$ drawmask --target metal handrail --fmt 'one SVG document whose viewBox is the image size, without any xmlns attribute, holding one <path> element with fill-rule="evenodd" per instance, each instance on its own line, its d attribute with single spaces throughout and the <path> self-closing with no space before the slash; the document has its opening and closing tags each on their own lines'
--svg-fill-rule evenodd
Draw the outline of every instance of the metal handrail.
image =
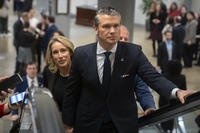
<svg viewBox="0 0 200 133">
<path fill-rule="evenodd" d="M 200 92 L 197 92 L 187 97 L 185 103 L 183 104 L 181 104 L 178 100 L 176 101 L 172 104 L 159 109 L 152 113 L 146 116 L 140 117 L 139 120 L 139 128 L 141 128 L 145 126 L 150 126 L 155 125 L 161 122 L 169 120 L 178 116 L 183 115 L 187 113 L 195 111 L 199 109 L 200 109 Z"/>
</svg>

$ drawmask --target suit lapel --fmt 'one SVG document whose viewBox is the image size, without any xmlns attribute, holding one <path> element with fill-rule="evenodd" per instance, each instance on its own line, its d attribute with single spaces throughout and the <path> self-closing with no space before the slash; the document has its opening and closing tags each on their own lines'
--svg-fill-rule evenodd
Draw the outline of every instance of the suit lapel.
<svg viewBox="0 0 200 133">
<path fill-rule="evenodd" d="M 167 45 L 166 42 L 164 42 L 165 46 L 164 44 L 164 51 L 166 54 L 167 60 L 169 57 L 167 49 Z"/>
<path fill-rule="evenodd" d="M 172 43 L 172 60 L 175 59 L 175 51 L 176 53 L 175 49 L 175 45 L 173 41 Z"/>
<path fill-rule="evenodd" d="M 122 45 L 127 45 L 125 44 L 121 44 L 118 42 L 117 50 L 116 50 L 114 63 L 113 66 L 113 71 L 111 77 L 111 81 L 110 88 L 108 94 L 108 98 L 110 93 L 111 92 L 115 85 L 116 79 L 117 77 L 117 80 L 119 76 L 120 78 L 120 72 L 121 74 L 124 69 L 125 69 L 124 67 L 128 66 L 123 63 L 127 63 L 126 52 L 125 46 L 124 48 Z"/>
<path fill-rule="evenodd" d="M 87 56 L 90 57 L 91 57 L 91 62 L 90 61 L 90 59 L 88 63 L 90 63 L 91 63 L 91 67 L 93 71 L 93 73 L 92 73 L 94 78 L 97 85 L 98 86 L 100 86 L 101 85 L 98 73 L 97 64 L 97 53 L 96 55 L 97 48 L 97 44 L 96 44 L 92 46 L 91 52 L 88 52 L 92 54 L 92 55 Z"/>
<path fill-rule="evenodd" d="M 29 87 L 28 84 L 28 80 L 26 76 L 24 83 L 24 85 L 25 89 Z M 25 91 L 25 90 L 24 89 L 24 91 Z"/>
</svg>

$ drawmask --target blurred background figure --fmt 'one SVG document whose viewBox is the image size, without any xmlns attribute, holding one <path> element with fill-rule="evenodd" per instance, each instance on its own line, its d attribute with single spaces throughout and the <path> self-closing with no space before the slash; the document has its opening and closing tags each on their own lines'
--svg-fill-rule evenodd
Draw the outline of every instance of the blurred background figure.
<svg viewBox="0 0 200 133">
<path fill-rule="evenodd" d="M 196 43 L 196 37 L 197 21 L 195 19 L 194 13 L 192 11 L 188 11 L 190 12 L 187 12 L 186 16 L 187 18 L 187 22 L 185 26 L 185 37 L 183 42 L 184 42 L 183 58 L 184 63 L 184 67 L 187 68 L 192 67 L 193 56 L 195 43 Z"/>
<path fill-rule="evenodd" d="M 176 2 L 172 2 L 169 8 L 168 15 L 168 17 L 172 17 L 172 18 L 176 16 L 179 16 L 181 12 L 180 11 Z"/>
<path fill-rule="evenodd" d="M 16 52 L 17 58 L 18 56 L 18 52 L 20 44 L 21 43 L 19 37 L 20 39 L 19 34 L 20 36 L 19 32 L 20 34 L 22 30 L 23 32 L 24 27 L 24 23 L 26 22 L 30 22 L 29 21 L 28 13 L 27 12 L 23 12 L 25 13 L 22 13 L 21 18 L 20 16 L 14 24 L 13 27 L 13 42 Z M 16 57 L 15 69 L 14 73 L 15 73 L 19 72 L 19 67 L 20 63 L 18 61 Z"/>
<path fill-rule="evenodd" d="M 24 25 L 24 26 L 23 30 L 19 33 L 18 32 L 19 36 L 20 43 L 19 48 L 19 52 L 17 56 L 17 62 L 19 62 L 19 70 L 18 72 L 23 75 L 24 73 L 25 75 L 25 67 L 28 63 L 33 62 L 33 57 L 32 48 L 31 50 L 32 46 L 32 45 L 36 38 L 37 37 L 33 34 L 29 24 L 29 22 L 25 22 Z"/>
<path fill-rule="evenodd" d="M 10 5 L 10 0 L 1 0 L 0 3 L 0 34 L 4 33 L 8 33 L 8 17 Z"/>
<path fill-rule="evenodd" d="M 185 35 L 185 29 L 184 25 L 181 24 L 181 20 L 182 20 L 180 16 L 176 16 L 174 19 L 174 23 L 175 23 L 173 28 L 172 35 L 172 39 L 175 43 L 177 46 L 178 53 L 179 55 L 179 59 L 177 59 L 181 61 L 182 58 L 183 60 L 183 42 Z"/>
<path fill-rule="evenodd" d="M 166 69 L 166 68 L 168 61 L 174 60 L 178 60 L 179 58 L 178 52 L 177 50 L 177 46 L 172 39 L 172 31 L 167 31 L 164 33 L 165 35 L 166 40 L 161 43 L 158 49 L 158 53 L 157 64 L 162 73 L 165 73 Z"/>
<path fill-rule="evenodd" d="M 175 84 L 177 85 L 177 87 L 183 90 L 186 90 L 187 86 L 186 83 L 186 79 L 185 75 L 181 74 L 182 70 L 182 66 L 180 62 L 176 60 L 171 60 L 173 61 L 169 61 L 167 64 L 165 73 L 163 74 L 167 79 L 171 81 Z M 161 123 L 161 126 L 164 131 L 164 133 L 172 133 L 174 126 L 174 119 L 164 122 Z M 171 102 L 172 104 L 175 100 L 174 99 L 169 101 L 166 100 L 161 97 L 159 99 L 159 106 L 160 108 L 170 104 Z"/>
<path fill-rule="evenodd" d="M 47 20 L 48 27 L 43 37 L 42 51 L 44 52 L 44 55 L 46 55 L 46 51 L 48 46 L 48 44 L 51 38 L 53 33 L 58 30 L 57 26 L 55 24 L 55 17 L 51 16 L 49 16 L 48 15 Z"/>
<path fill-rule="evenodd" d="M 165 21 L 166 17 L 164 13 L 163 13 L 161 9 L 161 5 L 159 4 L 157 4 L 156 7 L 155 11 L 152 14 L 151 12 L 150 19 L 150 23 L 151 31 L 150 29 L 152 42 L 153 52 L 153 57 L 156 57 L 157 55 L 156 43 L 157 41 L 157 46 L 159 46 L 159 45 L 162 41 L 162 33 L 161 33 L 163 28 L 165 24 Z"/>
<path fill-rule="evenodd" d="M 32 62 L 31 62 L 27 64 L 25 69 L 26 73 L 22 78 L 23 80 L 23 82 L 17 85 L 15 91 L 15 93 L 19 93 L 24 92 L 29 88 L 36 87 L 43 87 L 43 77 L 42 79 L 41 75 L 38 75 L 37 68 L 37 67 L 36 63 Z M 18 119 L 18 110 L 14 110 L 12 113 L 11 120 L 15 121 L 16 120 Z"/>
</svg>

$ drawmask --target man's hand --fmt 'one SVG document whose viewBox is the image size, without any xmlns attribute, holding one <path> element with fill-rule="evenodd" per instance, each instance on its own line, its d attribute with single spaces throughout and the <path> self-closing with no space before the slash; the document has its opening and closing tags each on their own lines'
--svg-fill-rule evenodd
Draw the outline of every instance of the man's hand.
<svg viewBox="0 0 200 133">
<path fill-rule="evenodd" d="M 186 97 L 196 92 L 192 90 L 178 90 L 176 93 L 177 98 L 178 98 L 183 105 L 185 102 Z"/>
<path fill-rule="evenodd" d="M 145 116 L 155 111 L 155 109 L 153 108 L 149 108 L 145 110 L 144 115 Z"/>
<path fill-rule="evenodd" d="M 66 125 L 64 125 L 65 131 L 65 133 L 73 133 L 73 127 Z"/>
</svg>

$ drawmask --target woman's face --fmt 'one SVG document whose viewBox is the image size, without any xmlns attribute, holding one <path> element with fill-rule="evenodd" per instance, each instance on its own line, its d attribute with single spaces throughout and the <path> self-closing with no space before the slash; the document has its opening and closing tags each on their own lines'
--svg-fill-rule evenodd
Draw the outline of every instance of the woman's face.
<svg viewBox="0 0 200 133">
<path fill-rule="evenodd" d="M 171 8 L 173 11 L 177 9 L 176 3 L 175 5 L 174 2 L 171 6 Z"/>
<path fill-rule="evenodd" d="M 160 4 L 157 4 L 156 7 L 156 11 L 160 12 L 161 8 Z"/>
<path fill-rule="evenodd" d="M 70 51 L 66 46 L 61 43 L 57 41 L 53 43 L 51 47 L 52 55 L 53 60 L 56 65 L 56 66 L 59 68 L 57 69 L 66 67 L 70 64 L 71 60 L 70 55 Z"/>
</svg>

